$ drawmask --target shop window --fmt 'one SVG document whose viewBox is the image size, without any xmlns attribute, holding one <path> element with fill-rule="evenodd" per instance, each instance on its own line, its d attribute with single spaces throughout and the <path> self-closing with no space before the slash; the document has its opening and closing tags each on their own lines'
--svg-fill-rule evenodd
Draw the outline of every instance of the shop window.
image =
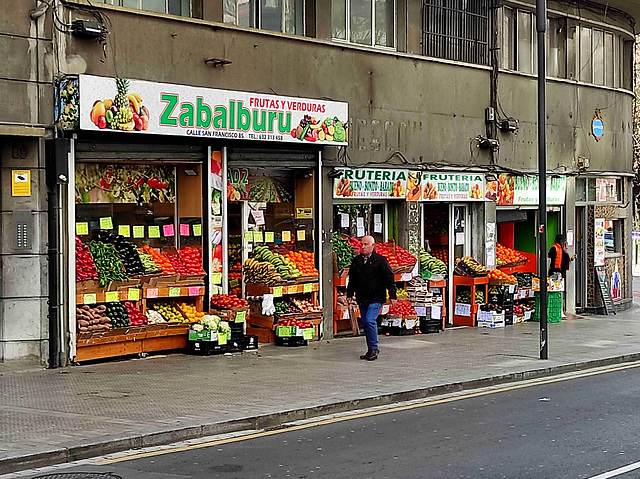
<svg viewBox="0 0 640 479">
<path fill-rule="evenodd" d="M 266 30 L 298 35 L 304 35 L 304 0 L 223 0 L 223 22 L 245 27 L 258 28 Z"/>
<path fill-rule="evenodd" d="M 92 0 L 96 3 L 101 3 L 138 9 L 155 12 L 188 17 L 192 16 L 191 5 L 191 0 Z"/>
<path fill-rule="evenodd" d="M 517 67 L 518 71 L 526 73 L 533 73 L 533 59 L 535 55 L 533 41 L 533 29 L 534 27 L 533 16 L 531 12 L 518 11 L 517 20 L 518 43 L 517 44 Z"/>
<path fill-rule="evenodd" d="M 333 226 L 333 230 L 344 236 L 360 238 L 365 235 L 372 235 L 377 243 L 385 242 L 386 218 L 385 204 L 379 203 L 373 203 L 371 204 L 342 204 L 334 205 Z"/>
<path fill-rule="evenodd" d="M 622 253 L 622 243 L 623 235 L 622 220 L 605 220 L 605 231 L 604 235 L 605 249 L 605 254 L 617 254 Z"/>
<path fill-rule="evenodd" d="M 340 40 L 362 45 L 391 48 L 395 48 L 395 0 L 332 0 L 332 35 L 334 40 Z"/>
<path fill-rule="evenodd" d="M 575 201 L 578 202 L 582 202 L 586 201 L 586 178 L 577 178 L 575 182 L 575 186 L 576 192 Z"/>
<path fill-rule="evenodd" d="M 566 18 L 549 18 L 548 23 L 548 44 L 547 67 L 547 75 L 551 77 L 562 78 L 566 78 Z"/>
<path fill-rule="evenodd" d="M 488 34 L 490 30 L 489 25 L 489 0 L 423 0 L 423 51 L 424 55 L 457 61 L 487 65 L 489 62 Z"/>
</svg>

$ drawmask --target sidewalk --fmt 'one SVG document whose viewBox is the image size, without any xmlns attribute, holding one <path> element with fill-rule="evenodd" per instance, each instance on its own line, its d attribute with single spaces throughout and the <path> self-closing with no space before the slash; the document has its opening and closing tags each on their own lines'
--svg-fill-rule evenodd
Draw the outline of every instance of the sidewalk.
<svg viewBox="0 0 640 479">
<path fill-rule="evenodd" d="M 418 398 L 463 388 L 471 388 L 625 361 L 640 360 L 640 308 L 636 305 L 632 310 L 610 317 L 596 316 L 550 324 L 549 361 L 539 361 L 539 324 L 525 323 L 494 330 L 470 328 L 455 329 L 436 334 L 381 338 L 381 356 L 376 362 L 361 361 L 358 357 L 365 349 L 364 337 L 315 342 L 305 348 L 263 347 L 256 354 L 249 352 L 241 355 L 202 357 L 175 355 L 105 363 L 54 370 L 12 371 L 0 364 L 0 473 L 83 458 L 136 447 L 168 443 L 190 438 L 249 428 L 262 428 L 312 416 Z"/>
</svg>

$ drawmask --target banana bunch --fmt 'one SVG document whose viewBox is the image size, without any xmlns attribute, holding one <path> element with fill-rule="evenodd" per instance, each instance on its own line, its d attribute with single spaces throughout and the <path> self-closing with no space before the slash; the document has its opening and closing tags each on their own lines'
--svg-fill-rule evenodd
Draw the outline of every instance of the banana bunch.
<svg viewBox="0 0 640 479">
<path fill-rule="evenodd" d="M 434 274 L 439 274 L 445 276 L 447 275 L 447 265 L 442 261 L 436 258 L 429 253 L 425 250 L 421 249 L 419 257 L 420 265 L 421 270 L 427 270 Z"/>
<path fill-rule="evenodd" d="M 272 284 L 281 281 L 281 277 L 276 270 L 275 266 L 269 262 L 262 262 L 258 261 L 254 258 L 248 258 L 243 267 L 243 272 L 246 283 L 261 283 Z"/>
<path fill-rule="evenodd" d="M 463 257 L 456 260 L 456 268 L 457 268 L 468 276 L 472 276 L 476 277 L 481 276 L 486 276 L 490 270 L 485 267 L 472 257 Z"/>
<path fill-rule="evenodd" d="M 278 253 L 274 253 L 266 246 L 255 246 L 253 256 L 257 261 L 268 262 L 272 264 L 279 275 L 285 280 L 300 277 L 301 273 L 294 263 L 288 258 Z"/>
</svg>

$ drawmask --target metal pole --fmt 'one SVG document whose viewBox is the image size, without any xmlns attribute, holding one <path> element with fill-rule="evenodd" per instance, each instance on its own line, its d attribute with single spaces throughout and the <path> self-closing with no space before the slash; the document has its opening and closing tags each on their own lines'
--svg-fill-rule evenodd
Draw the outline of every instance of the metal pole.
<svg viewBox="0 0 640 479">
<path fill-rule="evenodd" d="M 546 225 L 547 221 L 546 161 L 546 91 L 545 87 L 546 75 L 546 51 L 545 36 L 547 20 L 547 7 L 546 0 L 536 0 L 537 33 L 538 39 L 537 51 L 538 65 L 538 163 L 539 209 L 538 220 L 539 226 L 538 271 L 540 279 L 540 299 L 539 303 L 540 331 L 540 359 L 548 359 L 547 287 L 547 253 L 546 249 L 547 241 Z"/>
</svg>

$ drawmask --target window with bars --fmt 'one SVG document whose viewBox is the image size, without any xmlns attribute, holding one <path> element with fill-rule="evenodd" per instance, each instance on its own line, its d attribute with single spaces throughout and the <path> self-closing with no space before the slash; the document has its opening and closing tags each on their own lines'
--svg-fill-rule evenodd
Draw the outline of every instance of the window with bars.
<svg viewBox="0 0 640 479">
<path fill-rule="evenodd" d="M 304 0 L 223 0 L 223 22 L 240 26 L 249 27 L 297 35 L 304 35 Z"/>
<path fill-rule="evenodd" d="M 489 64 L 489 6 L 490 0 L 423 0 L 423 55 L 451 60 L 485 65 Z"/>
<path fill-rule="evenodd" d="M 192 16 L 191 5 L 191 0 L 91 0 L 95 3 L 103 3 L 113 5 L 133 8 L 161 13 L 188 17 Z"/>
</svg>

